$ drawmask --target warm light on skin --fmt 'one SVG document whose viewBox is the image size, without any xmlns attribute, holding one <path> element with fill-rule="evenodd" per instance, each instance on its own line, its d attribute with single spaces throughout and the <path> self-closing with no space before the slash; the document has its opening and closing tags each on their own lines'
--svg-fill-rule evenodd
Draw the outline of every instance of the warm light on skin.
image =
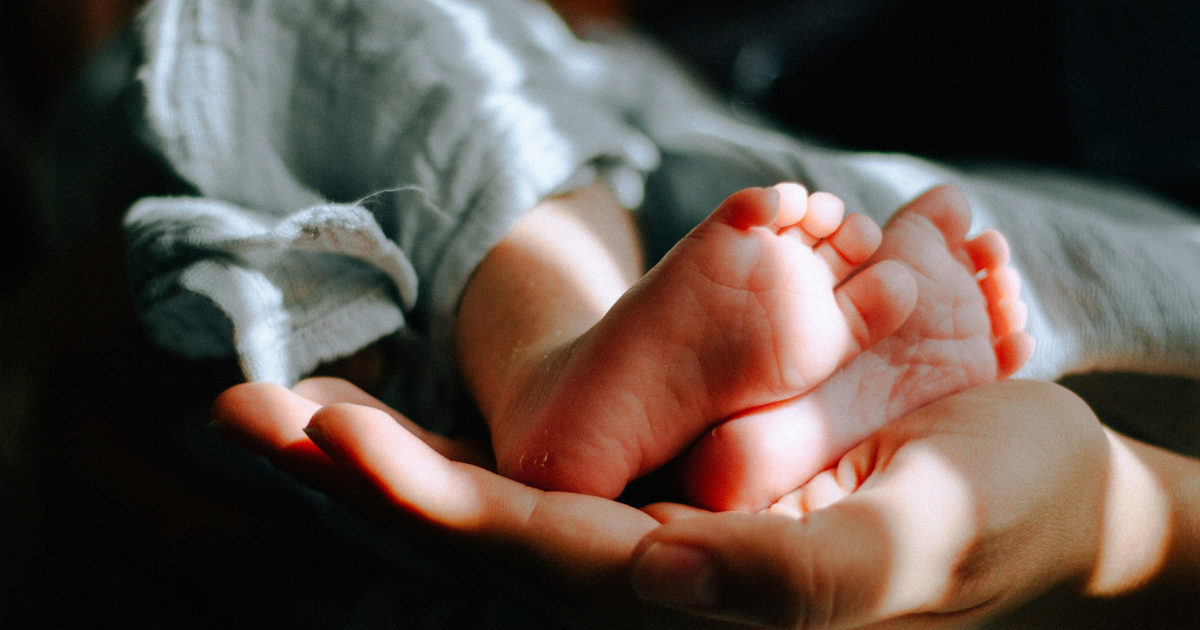
<svg viewBox="0 0 1200 630">
<path fill-rule="evenodd" d="M 744 468 L 738 476 L 724 475 L 721 479 L 731 482 L 730 487 L 708 487 L 703 489 L 711 500 L 726 509 L 754 511 L 761 507 L 761 503 L 739 502 L 732 499 L 740 485 L 751 486 L 750 479 L 761 494 L 778 496 L 796 487 L 795 469 L 819 470 L 827 464 L 830 453 L 839 454 L 839 436 L 832 434 L 839 425 L 814 397 L 808 396 L 753 410 L 757 417 L 755 423 L 746 425 L 751 429 L 732 436 L 728 431 L 729 425 L 719 425 L 712 430 L 704 446 L 710 449 L 725 448 L 732 454 L 709 457 L 718 461 L 744 461 Z M 747 442 L 763 445 L 754 458 L 746 461 L 736 457 L 740 445 Z M 781 499 L 773 505 L 782 514 L 799 516 L 800 512 L 785 510 L 789 502 Z"/>
<path fill-rule="evenodd" d="M 536 254 L 543 263 L 563 276 L 573 286 L 587 287 L 588 291 L 579 291 L 578 296 L 588 302 L 585 306 L 596 320 L 605 314 L 633 283 L 607 245 L 597 237 L 584 221 L 554 204 L 547 203 L 523 219 L 506 238 L 520 243 Z M 570 243 L 570 247 L 563 247 L 562 243 Z M 556 235 L 548 240 L 545 235 Z"/>
<path fill-rule="evenodd" d="M 447 460 L 381 410 L 352 404 L 336 404 L 325 407 L 315 414 L 308 430 L 309 436 L 326 444 L 357 438 L 364 445 L 354 456 L 369 472 L 368 477 L 388 495 L 393 505 L 429 520 L 450 525 L 461 531 L 476 531 L 487 519 L 488 509 L 492 507 L 482 489 L 461 471 L 468 465 Z"/>
<path fill-rule="evenodd" d="M 843 459 L 837 468 L 823 472 L 802 488 L 782 499 L 763 513 L 803 518 L 803 514 L 823 509 L 844 500 L 858 502 L 880 512 L 880 521 L 888 525 L 887 536 L 893 541 L 888 547 L 893 553 L 886 568 L 889 572 L 882 598 L 873 614 L 887 618 L 929 610 L 954 590 L 956 570 L 965 552 L 975 542 L 978 528 L 975 515 L 976 498 L 969 483 L 942 454 L 931 448 L 915 447 L 897 455 L 894 473 L 867 480 L 862 486 L 850 458 Z M 908 488 L 908 492 L 896 493 L 895 487 Z"/>
<path fill-rule="evenodd" d="M 1137 589 L 1158 573 L 1165 561 L 1171 536 L 1167 495 L 1152 470 L 1135 455 L 1123 441 L 1110 431 L 1105 430 L 1111 449 L 1110 477 L 1106 497 L 1102 533 L 1096 565 L 1086 587 L 1087 593 L 1094 596 L 1114 596 Z"/>
<path fill-rule="evenodd" d="M 853 461 L 849 458 L 843 458 L 836 468 L 827 469 L 795 491 L 786 495 L 762 512 L 799 518 L 804 514 L 828 507 L 848 496 L 857 489 L 858 481 Z"/>
<path fill-rule="evenodd" d="M 886 482 L 889 487 L 877 489 L 881 494 L 876 505 L 887 506 L 883 519 L 890 527 L 894 554 L 886 594 L 879 605 L 878 614 L 884 618 L 920 611 L 941 600 L 950 591 L 963 550 L 968 549 L 975 540 L 977 525 L 975 521 L 975 499 L 970 484 L 942 454 L 931 448 L 914 448 L 898 454 L 894 469 L 900 473 Z M 875 492 L 869 482 L 858 491 L 861 495 Z M 890 490 L 895 486 L 911 489 L 901 495 Z"/>
<path fill-rule="evenodd" d="M 633 221 L 603 184 L 595 183 L 566 195 L 548 199 L 526 214 L 477 268 L 462 296 L 456 330 L 460 366 L 485 417 L 491 417 L 507 405 L 529 377 L 529 370 L 543 368 L 547 354 L 563 348 L 591 328 L 641 274 L 641 262 Z M 542 305 L 530 310 L 529 304 Z"/>
<path fill-rule="evenodd" d="M 601 316 L 641 277 L 644 271 L 641 253 L 632 216 L 621 209 L 604 184 L 595 183 L 565 195 L 545 200 L 527 214 L 506 236 L 544 257 L 558 272 L 574 274 L 572 279 L 592 293 L 588 297 Z"/>
<path fill-rule="evenodd" d="M 1108 627 L 1113 602 L 1076 601 L 1082 590 L 1058 591 L 1088 576 L 1086 600 L 1145 592 L 1151 599 L 1129 597 L 1135 627 L 1191 627 L 1200 568 L 1200 462 L 1107 432 L 1082 402 L 1045 383 L 1000 383 L 958 394 L 899 421 L 788 498 L 793 515 L 811 513 L 808 528 L 772 515 L 713 514 L 680 505 L 661 504 L 645 511 L 595 497 L 535 490 L 477 467 L 451 462 L 406 429 L 397 415 L 360 392 L 350 396 L 331 379 L 317 379 L 298 385 L 319 403 L 274 385 L 246 383 L 222 395 L 213 410 L 216 426 L 289 472 L 328 482 L 332 497 L 362 501 L 361 474 L 374 483 L 374 498 L 366 497 L 403 536 L 413 531 L 438 534 L 431 551 L 502 569 L 525 592 L 580 594 L 585 607 L 608 587 L 616 598 L 577 611 L 586 622 L 629 609 L 624 621 L 664 609 L 620 599 L 622 579 L 643 543 L 665 542 L 710 551 L 726 574 L 751 583 L 755 591 L 732 593 L 740 607 L 712 617 L 790 624 L 811 611 L 773 605 L 791 598 L 817 595 L 815 621 L 848 628 L 883 620 L 887 627 L 958 628 L 985 622 L 1049 591 L 1068 597 L 1068 613 L 1099 621 L 1086 627 Z M 1031 625 L 1020 615 L 1004 628 L 1060 627 L 1060 607 L 1030 608 L 1034 621 L 1049 613 L 1052 623 Z M 327 466 L 296 446 L 305 425 L 330 459 Z M 1155 589 L 1165 587 L 1184 597 L 1157 598 Z M 963 415 L 962 411 L 997 406 L 993 413 Z"/>
</svg>

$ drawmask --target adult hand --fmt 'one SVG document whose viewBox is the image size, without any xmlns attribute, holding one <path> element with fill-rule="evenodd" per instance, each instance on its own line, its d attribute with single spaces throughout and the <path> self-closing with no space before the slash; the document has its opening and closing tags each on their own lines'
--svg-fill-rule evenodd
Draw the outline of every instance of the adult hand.
<svg viewBox="0 0 1200 630">
<path fill-rule="evenodd" d="M 844 456 L 836 468 L 824 472 L 762 514 L 731 513 L 710 514 L 676 506 L 657 506 L 650 511 L 666 523 L 640 541 L 633 577 L 640 593 L 654 600 L 702 615 L 775 628 L 851 628 L 864 627 L 943 628 L 976 627 L 1052 591 L 1079 613 L 1164 583 L 1184 584 L 1196 596 L 1197 462 L 1122 438 L 1105 429 L 1082 401 L 1059 386 L 1032 382 L 1000 382 L 950 396 L 889 425 Z M 1142 614 L 1136 627 L 1150 627 L 1152 617 Z M 1043 606 L 1040 612 L 1060 616 L 1061 610 Z M 1112 620 L 1092 619 L 1102 627 L 1113 627 Z M 1155 613 L 1151 599 L 1143 612 Z M 1067 627 L 1057 618 L 1049 627 Z"/>
<path fill-rule="evenodd" d="M 244 385 L 226 392 L 213 407 L 216 426 L 288 471 L 411 538 L 422 540 L 575 625 L 606 627 L 694 627 L 751 625 L 783 628 L 886 626 L 951 627 L 977 625 L 1060 585 L 1101 595 L 1132 589 L 1159 570 L 1167 543 L 1161 487 L 1124 442 L 1104 430 L 1083 403 L 1057 386 L 1025 382 L 1000 383 L 955 395 L 893 423 L 764 514 L 712 513 L 665 503 L 640 510 L 594 497 L 537 491 L 456 459 L 484 460 L 459 444 L 427 435 L 345 382 L 325 379 L 298 384 L 296 393 L 270 385 Z"/>
<path fill-rule="evenodd" d="M 693 628 L 726 627 L 730 624 L 701 621 L 690 614 L 643 602 L 629 584 L 629 566 L 638 541 L 660 524 L 654 518 L 630 506 L 590 496 L 537 490 L 499 476 L 488 470 L 490 461 L 483 450 L 428 433 L 345 381 L 325 378 L 303 381 L 292 391 L 271 384 L 244 384 L 224 392 L 213 405 L 213 424 L 220 433 L 265 456 L 294 477 L 338 499 L 452 564 L 456 563 L 473 574 L 482 573 L 507 592 L 576 627 L 617 628 Z"/>
</svg>

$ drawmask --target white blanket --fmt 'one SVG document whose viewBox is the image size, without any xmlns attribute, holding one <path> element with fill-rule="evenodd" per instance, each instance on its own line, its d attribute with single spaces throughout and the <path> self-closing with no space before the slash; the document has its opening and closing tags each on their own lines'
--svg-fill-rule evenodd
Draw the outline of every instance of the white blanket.
<svg viewBox="0 0 1200 630">
<path fill-rule="evenodd" d="M 126 219 L 135 289 L 143 319 L 160 344 L 191 357 L 238 355 L 248 378 L 289 384 L 318 365 L 402 329 L 427 341 L 425 351 L 406 358 L 412 369 L 453 391 L 453 313 L 459 295 L 477 261 L 522 214 L 541 199 L 600 177 L 631 209 L 641 202 L 645 175 L 670 156 L 704 166 L 672 196 L 672 210 L 700 218 L 739 182 L 766 184 L 789 179 L 842 196 L 849 208 L 882 220 L 929 187 L 946 182 L 960 187 L 972 201 L 976 229 L 999 227 L 1010 239 L 1039 349 L 1019 376 L 1047 379 L 1082 370 L 1129 370 L 1200 377 L 1200 228 L 1188 213 L 1145 195 L 1045 174 L 955 170 L 903 155 L 847 153 L 825 149 L 740 121 L 712 99 L 655 45 L 631 35 L 612 34 L 603 42 L 579 42 L 540 4 L 518 0 L 414 0 L 302 3 L 275 0 L 157 0 L 142 17 L 146 57 L 140 76 L 145 88 L 147 133 L 177 171 L 200 191 L 202 198 L 149 198 L 133 206 Z M 421 415 L 437 416 L 444 396 L 431 396 Z"/>
</svg>

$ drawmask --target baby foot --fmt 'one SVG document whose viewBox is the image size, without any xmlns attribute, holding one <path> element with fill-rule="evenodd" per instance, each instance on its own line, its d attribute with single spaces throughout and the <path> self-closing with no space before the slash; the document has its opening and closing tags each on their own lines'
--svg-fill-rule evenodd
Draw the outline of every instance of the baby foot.
<svg viewBox="0 0 1200 630">
<path fill-rule="evenodd" d="M 1023 330 L 1027 308 L 1019 298 L 1019 277 L 1008 263 L 1008 244 L 1000 234 L 991 230 L 967 241 L 971 215 L 967 201 L 955 188 L 943 187 L 930 191 L 896 213 L 883 229 L 883 242 L 871 261 L 898 260 L 911 268 L 918 285 L 918 303 L 911 316 L 896 332 L 860 353 L 814 390 L 787 402 L 746 412 L 717 427 L 700 439 L 682 463 L 683 482 L 691 502 L 713 510 L 758 510 L 792 491 L 886 423 L 942 397 L 973 386 L 1011 376 L 1033 352 L 1033 340 Z"/>
<path fill-rule="evenodd" d="M 845 206 L 834 196 L 820 193 L 810 196 L 797 184 L 782 184 L 773 188 L 744 190 L 732 196 L 678 244 L 609 310 L 600 322 L 574 342 L 528 369 L 523 380 L 529 387 L 517 388 L 499 408 L 508 410 L 489 420 L 500 473 L 537 487 L 616 497 L 629 481 L 666 463 L 715 423 L 740 412 L 795 397 L 823 381 L 844 362 L 892 332 L 906 319 L 916 300 L 916 287 L 903 264 L 883 260 L 843 282 L 879 246 L 880 228 L 862 214 L 841 219 Z"/>
</svg>

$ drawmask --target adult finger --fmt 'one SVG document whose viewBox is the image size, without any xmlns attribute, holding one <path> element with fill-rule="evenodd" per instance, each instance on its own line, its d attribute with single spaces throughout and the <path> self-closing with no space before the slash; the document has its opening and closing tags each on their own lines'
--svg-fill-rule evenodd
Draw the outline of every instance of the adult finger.
<svg viewBox="0 0 1200 630">
<path fill-rule="evenodd" d="M 574 625 L 602 627 L 707 628 L 716 622 L 647 604 L 636 597 L 627 579 L 629 562 L 639 540 L 659 524 L 653 517 L 626 505 L 587 495 L 541 491 L 467 464 L 449 461 L 375 408 L 338 403 L 321 409 L 314 417 L 308 431 L 314 441 L 340 465 L 363 476 L 378 498 L 365 514 L 401 533 L 428 541 L 434 553 L 487 577 L 535 606 Z"/>
<path fill-rule="evenodd" d="M 649 515 L 659 522 L 664 523 L 682 518 L 687 518 L 711 514 L 710 511 L 695 507 L 677 503 L 661 502 L 647 505 L 640 508 L 641 510 Z"/>
<path fill-rule="evenodd" d="M 632 579 L 636 590 L 647 599 L 713 617 L 777 628 L 855 627 L 930 611 L 944 594 L 958 558 L 972 536 L 970 498 L 961 488 L 941 483 L 944 471 L 935 458 L 914 464 L 901 487 L 925 487 L 924 492 L 906 492 L 890 483 L 859 491 L 836 504 L 798 519 L 775 514 L 724 513 L 673 520 L 647 536 L 640 546 Z"/>
<path fill-rule="evenodd" d="M 680 628 L 709 627 L 690 616 L 644 604 L 633 594 L 626 577 L 631 554 L 641 536 L 658 524 L 653 518 L 628 506 L 588 496 L 542 492 L 492 474 L 481 468 L 448 460 L 400 424 L 384 409 L 340 403 L 325 407 L 283 387 L 266 384 L 248 384 L 229 389 L 213 406 L 214 429 L 269 459 L 286 472 L 412 540 L 425 542 L 424 548 L 433 555 L 459 564 L 473 574 L 488 577 L 508 592 L 575 626 Z M 336 386 L 319 389 L 324 400 L 358 395 Z M 326 450 L 321 450 L 304 431 L 311 424 L 310 431 Z M 300 388 L 315 396 L 313 388 Z"/>
<path fill-rule="evenodd" d="M 315 412 L 322 406 L 279 385 L 268 383 L 244 383 L 226 390 L 214 402 L 211 413 L 212 427 L 224 436 L 255 452 L 265 455 L 308 440 L 303 430 Z"/>
<path fill-rule="evenodd" d="M 597 559 L 618 564 L 627 560 L 629 551 L 644 534 L 658 524 L 654 519 L 631 507 L 590 496 L 540 491 L 471 465 L 448 460 L 378 409 L 348 404 L 327 405 L 314 416 L 307 432 L 320 448 L 345 468 L 360 473 L 392 506 L 415 523 L 426 524 L 438 532 L 467 539 L 485 533 L 489 545 L 508 548 L 515 554 L 540 556 L 556 564 L 564 557 L 574 557 L 578 566 L 592 566 Z M 570 534 L 556 541 L 554 549 L 530 548 L 530 539 L 537 539 L 544 530 L 565 530 Z"/>
<path fill-rule="evenodd" d="M 278 467 L 302 482 L 323 491 L 349 493 L 354 483 L 335 462 L 311 442 L 303 430 L 321 405 L 278 385 L 269 383 L 245 383 L 226 390 L 214 402 L 211 412 L 211 428 L 224 437 L 268 459 Z"/>
<path fill-rule="evenodd" d="M 1075 397 L 1051 384 L 1005 381 L 945 398 L 891 424 L 848 453 L 835 468 L 820 475 L 794 495 L 793 518 L 779 513 L 702 515 L 671 520 L 647 536 L 639 548 L 632 580 L 638 591 L 649 600 L 711 616 L 773 627 L 855 627 L 878 623 L 904 623 L 908 627 L 957 627 L 1018 605 L 1059 584 L 1086 576 L 1094 559 L 1098 524 L 1094 510 L 1104 495 L 1108 443 L 1093 414 Z"/>
<path fill-rule="evenodd" d="M 540 491 L 466 463 L 449 461 L 378 409 L 342 403 L 326 407 L 316 414 L 307 430 L 314 442 L 344 468 L 360 474 L 378 494 L 386 510 L 375 515 L 408 532 L 433 536 L 478 564 L 486 560 L 520 566 L 522 570 L 578 587 L 610 582 L 625 570 L 638 539 L 659 524 L 653 518 L 629 506 L 579 494 Z"/>
<path fill-rule="evenodd" d="M 489 448 L 472 440 L 464 439 L 451 439 L 426 430 L 390 407 L 346 380 L 327 377 L 317 377 L 302 380 L 292 388 L 294 392 L 323 406 L 341 403 L 347 403 L 374 408 L 387 414 L 409 432 L 427 444 L 436 452 L 451 460 L 467 463 L 491 470 L 495 470 L 495 464 Z"/>
</svg>

